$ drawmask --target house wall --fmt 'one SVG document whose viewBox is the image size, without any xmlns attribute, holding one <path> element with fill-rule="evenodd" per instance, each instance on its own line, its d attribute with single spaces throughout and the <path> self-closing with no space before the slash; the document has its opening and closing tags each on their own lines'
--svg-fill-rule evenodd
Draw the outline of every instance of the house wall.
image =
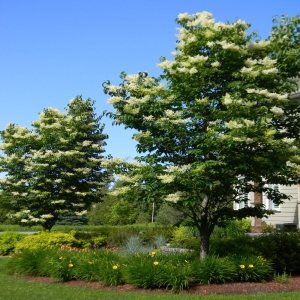
<svg viewBox="0 0 300 300">
<path fill-rule="evenodd" d="M 271 215 L 267 218 L 263 218 L 262 221 L 266 224 L 271 224 L 275 226 L 277 225 L 275 224 L 282 224 L 291 223 L 296 224 L 299 229 L 298 212 L 298 187 L 297 185 L 293 185 L 291 186 L 280 186 L 280 192 L 291 196 L 291 200 L 286 200 L 285 203 L 281 204 L 278 212 L 277 210 L 274 215 Z"/>
</svg>

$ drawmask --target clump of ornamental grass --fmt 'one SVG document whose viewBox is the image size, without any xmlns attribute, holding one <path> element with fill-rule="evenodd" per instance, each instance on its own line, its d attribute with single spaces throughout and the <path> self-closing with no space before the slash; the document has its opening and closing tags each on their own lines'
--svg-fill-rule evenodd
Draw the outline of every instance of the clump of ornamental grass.
<svg viewBox="0 0 300 300">
<path fill-rule="evenodd" d="M 158 250 L 161 247 L 166 245 L 167 244 L 167 240 L 165 236 L 161 234 L 158 234 L 157 236 L 156 234 L 153 240 L 153 244 Z"/>
<path fill-rule="evenodd" d="M 235 265 L 237 274 L 236 281 L 243 281 L 264 282 L 272 277 L 274 270 L 272 266 L 272 262 L 260 256 L 250 255 L 244 256 L 232 256 L 231 259 Z"/>
<path fill-rule="evenodd" d="M 222 258 L 217 256 L 211 255 L 213 256 L 208 256 L 203 260 L 195 260 L 192 265 L 193 275 L 195 281 L 199 283 L 206 284 L 210 284 L 214 283 L 217 284 L 224 283 L 232 281 L 236 278 L 236 269 L 234 263 L 226 257 Z"/>
<path fill-rule="evenodd" d="M 145 246 L 142 239 L 138 236 L 137 235 L 133 235 L 127 239 L 123 247 L 122 248 L 123 252 L 127 253 L 128 254 L 145 253 L 150 251 L 150 248 Z"/>
</svg>

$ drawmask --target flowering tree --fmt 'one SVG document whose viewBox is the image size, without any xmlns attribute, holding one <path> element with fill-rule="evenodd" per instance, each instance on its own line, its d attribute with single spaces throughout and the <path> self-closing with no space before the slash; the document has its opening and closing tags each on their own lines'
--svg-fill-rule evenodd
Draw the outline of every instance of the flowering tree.
<svg viewBox="0 0 300 300">
<path fill-rule="evenodd" d="M 267 184 L 280 184 L 289 185 L 297 183 L 299 179 L 297 173 L 299 133 L 299 104 L 288 99 L 288 94 L 296 90 L 298 86 L 294 78 L 299 75 L 300 66 L 299 41 L 300 21 L 298 17 L 290 18 L 283 17 L 281 21 L 276 21 L 269 38 L 263 41 L 254 33 L 246 33 L 250 25 L 241 20 L 231 23 L 215 22 L 210 13 L 203 12 L 191 15 L 187 13 L 179 14 L 177 21 L 180 25 L 176 49 L 172 54 L 175 60 L 168 60 L 163 57 L 158 65 L 164 72 L 159 78 L 150 77 L 145 71 L 135 75 L 120 74 L 123 81 L 119 86 L 112 85 L 109 81 L 103 84 L 104 90 L 110 97 L 108 101 L 114 106 L 115 112 L 109 114 L 116 122 L 139 131 L 132 137 L 138 141 L 137 150 L 145 155 L 137 158 L 140 163 L 132 164 L 115 159 L 107 163 L 114 167 L 118 173 L 123 174 L 122 181 L 127 180 L 127 184 L 118 191 L 124 195 L 133 195 L 135 190 L 142 186 L 147 193 L 159 192 L 166 202 L 184 211 L 190 218 L 201 234 L 201 259 L 208 254 L 210 236 L 215 226 L 223 224 L 225 220 L 254 216 L 261 218 L 272 213 L 259 204 L 237 210 L 233 209 L 233 202 L 245 202 L 250 192 L 267 194 L 268 198 L 279 204 L 290 197 L 270 188 Z"/>
<path fill-rule="evenodd" d="M 22 223 L 30 225 L 41 224 L 45 229 L 50 230 L 58 218 L 60 214 L 67 212 L 74 212 L 78 215 L 83 215 L 92 202 L 97 202 L 101 200 L 100 190 L 108 178 L 108 173 L 102 169 L 101 164 L 107 135 L 102 133 L 104 126 L 99 124 L 101 117 L 96 117 L 93 106 L 94 102 L 89 99 L 85 101 L 80 97 L 71 100 L 64 114 L 55 109 L 49 107 L 39 114 L 39 120 L 32 122 L 33 130 L 10 123 L 1 133 L 1 137 L 4 143 L 0 145 L 4 155 L 0 157 L 0 172 L 6 172 L 6 176 L 0 180 L 0 186 L 2 198 L 10 199 L 9 204 L 11 210 L 15 212 L 11 216 Z"/>
</svg>

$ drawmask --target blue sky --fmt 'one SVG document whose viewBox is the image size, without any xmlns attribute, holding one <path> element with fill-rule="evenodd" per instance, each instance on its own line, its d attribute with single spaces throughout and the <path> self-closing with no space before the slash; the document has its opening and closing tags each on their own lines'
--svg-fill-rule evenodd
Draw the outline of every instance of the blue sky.
<svg viewBox="0 0 300 300">
<path fill-rule="evenodd" d="M 300 13 L 300 0 L 147 0 L 108 0 L 0 0 L 0 113 L 0 131 L 10 122 L 29 127 L 32 121 L 38 119 L 38 113 L 49 106 L 63 111 L 70 99 L 78 95 L 96 100 L 97 113 L 101 114 L 103 110 L 113 110 L 112 106 L 106 103 L 108 97 L 103 93 L 102 84 L 105 80 L 109 80 L 114 84 L 120 83 L 119 74 L 123 71 L 130 74 L 146 71 L 155 76 L 161 71 L 156 66 L 160 56 L 170 57 L 170 52 L 174 50 L 178 25 L 174 21 L 178 14 L 186 12 L 191 13 L 206 11 L 212 12 L 216 21 L 234 21 L 239 18 L 251 23 L 251 30 L 258 30 L 262 38 L 267 38 L 271 29 L 273 16 L 289 15 L 294 16 Z M 107 154 L 122 158 L 136 156 L 135 143 L 131 138 L 132 132 L 119 126 L 111 126 L 111 119 L 102 119 L 106 125 L 105 131 L 109 136 L 106 149 Z"/>
</svg>

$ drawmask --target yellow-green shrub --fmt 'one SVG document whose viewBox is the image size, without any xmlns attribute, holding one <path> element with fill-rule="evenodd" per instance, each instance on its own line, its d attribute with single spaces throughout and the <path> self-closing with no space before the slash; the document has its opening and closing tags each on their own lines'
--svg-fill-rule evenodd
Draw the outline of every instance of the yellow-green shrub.
<svg viewBox="0 0 300 300">
<path fill-rule="evenodd" d="M 4 232 L 4 233 L 0 235 L 0 255 L 6 255 L 10 253 L 10 252 L 14 250 L 16 243 L 24 238 L 24 235 L 20 234 L 16 232 Z"/>
<path fill-rule="evenodd" d="M 63 245 L 73 247 L 80 246 L 80 241 L 75 238 L 72 234 L 56 232 L 41 232 L 36 235 L 30 235 L 26 237 L 15 245 L 15 252 L 20 251 L 26 249 L 49 248 L 58 248 Z"/>
<path fill-rule="evenodd" d="M 171 242 L 172 245 L 181 247 L 190 248 L 195 244 L 195 242 L 199 240 L 199 239 L 195 237 L 195 233 L 193 230 L 193 228 L 185 226 L 179 226 L 174 232 L 174 236 Z"/>
</svg>

